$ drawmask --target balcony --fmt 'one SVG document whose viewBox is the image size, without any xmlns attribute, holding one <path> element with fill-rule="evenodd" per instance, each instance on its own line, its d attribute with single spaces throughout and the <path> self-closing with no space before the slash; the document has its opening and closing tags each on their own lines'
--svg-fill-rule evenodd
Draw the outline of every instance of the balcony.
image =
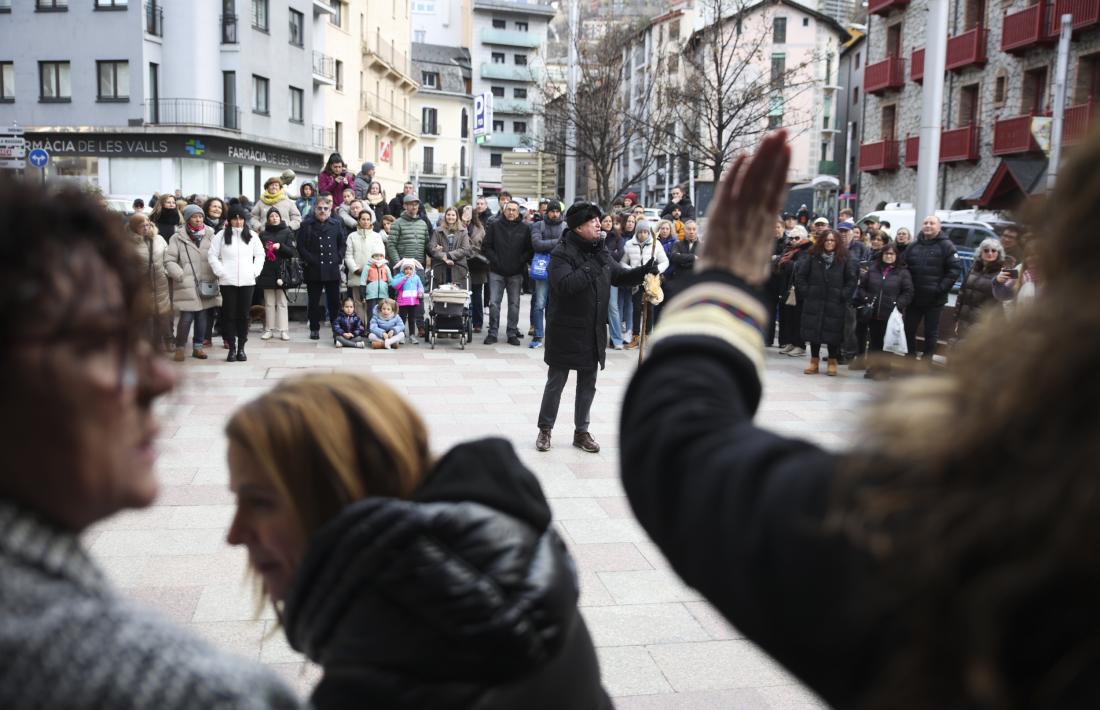
<svg viewBox="0 0 1100 710">
<path fill-rule="evenodd" d="M 312 68 L 313 80 L 314 84 L 320 84 L 332 86 L 336 85 L 336 79 L 335 62 L 334 58 L 317 51 L 313 51 Z"/>
<path fill-rule="evenodd" d="M 910 71 L 910 78 L 914 83 L 923 84 L 925 49 L 921 48 L 919 49 L 914 49 L 911 56 Z"/>
<path fill-rule="evenodd" d="M 219 19 L 221 28 L 221 44 L 238 44 L 238 19 L 236 14 L 227 14 L 221 15 Z"/>
<path fill-rule="evenodd" d="M 881 171 L 892 171 L 898 169 L 898 142 L 893 140 L 886 140 L 874 143 L 861 144 L 859 154 L 859 169 L 863 172 L 875 173 Z"/>
<path fill-rule="evenodd" d="M 880 94 L 890 90 L 902 89 L 904 85 L 904 60 L 890 55 L 885 60 L 872 64 L 866 64 L 864 78 L 864 91 L 868 94 Z"/>
<path fill-rule="evenodd" d="M 988 29 L 979 26 L 948 39 L 946 55 L 946 71 L 959 71 L 967 67 L 984 65 L 987 59 Z"/>
<path fill-rule="evenodd" d="M 839 176 L 839 169 L 836 161 L 832 160 L 819 160 L 817 169 L 818 175 Z"/>
<path fill-rule="evenodd" d="M 507 133 L 495 133 L 488 136 L 482 145 L 491 147 L 510 148 L 529 147 L 530 143 L 527 134 Z"/>
<path fill-rule="evenodd" d="M 492 107 L 494 114 L 506 114 L 529 115 L 534 113 L 534 106 L 531 101 L 520 99 L 494 99 Z"/>
<path fill-rule="evenodd" d="M 1041 0 L 1036 4 L 1032 5 L 1018 12 L 1005 14 L 1002 25 L 1001 50 L 1008 53 L 1021 53 L 1033 47 L 1047 43 L 1052 39 L 1049 31 L 1051 6 L 1049 0 Z"/>
<path fill-rule="evenodd" d="M 1039 147 L 1032 135 L 1031 128 L 1032 113 L 999 120 L 995 122 L 992 149 L 993 156 L 1012 155 L 1039 151 Z"/>
<path fill-rule="evenodd" d="M 363 93 L 361 97 L 361 110 L 367 114 L 366 122 L 375 124 L 385 130 L 402 133 L 408 136 L 413 137 L 421 135 L 421 121 L 402 108 L 389 101 L 370 94 Z"/>
<path fill-rule="evenodd" d="M 964 162 L 968 161 L 975 162 L 979 160 L 979 154 L 978 150 L 980 130 L 975 124 L 970 124 L 961 128 L 945 130 L 941 131 L 940 148 L 940 163 Z"/>
<path fill-rule="evenodd" d="M 482 63 L 480 67 L 480 76 L 484 79 L 496 79 L 532 83 L 539 81 L 539 72 L 530 66 L 523 66 L 489 63 Z"/>
<path fill-rule="evenodd" d="M 1065 145 L 1081 141 L 1088 133 L 1097 115 L 1095 103 L 1091 98 L 1088 102 L 1066 108 L 1064 113 L 1062 138 Z"/>
<path fill-rule="evenodd" d="M 518 31 L 509 31 L 490 28 L 483 28 L 480 33 L 481 43 L 486 44 L 528 48 L 532 49 L 540 46 L 542 40 L 537 33 Z"/>
<path fill-rule="evenodd" d="M 1061 15 L 1067 13 L 1073 14 L 1073 24 L 1072 29 L 1075 34 L 1083 30 L 1097 26 L 1100 22 L 1100 0 L 1056 0 L 1054 11 L 1051 21 L 1051 37 L 1059 36 L 1061 29 Z"/>
<path fill-rule="evenodd" d="M 335 128 L 327 128 L 321 125 L 313 124 L 312 129 L 312 146 L 325 151 L 331 151 L 335 150 Z"/>
<path fill-rule="evenodd" d="M 914 168 L 918 167 L 919 157 L 919 136 L 911 136 L 906 138 L 905 143 L 905 148 L 904 163 L 905 167 Z"/>
<path fill-rule="evenodd" d="M 240 131 L 240 109 L 232 105 L 225 105 L 220 102 L 198 99 L 152 99 L 144 102 L 145 123 L 151 125 L 192 126 L 219 128 L 235 131 Z"/>
<path fill-rule="evenodd" d="M 144 27 L 147 34 L 158 37 L 163 37 L 163 19 L 164 15 L 163 8 L 159 6 L 156 2 L 147 2 L 144 6 Z"/>
<path fill-rule="evenodd" d="M 412 68 L 410 54 L 398 50 L 396 43 L 382 38 L 381 28 L 377 28 L 373 35 L 369 33 L 362 37 L 362 50 L 365 60 L 364 65 L 396 80 L 406 85 L 409 90 L 417 89 L 418 84 L 412 77 Z"/>
<path fill-rule="evenodd" d="M 892 11 L 904 11 L 905 7 L 909 4 L 909 0 L 869 0 L 868 7 L 869 14 L 877 14 L 883 16 L 889 15 Z"/>
</svg>

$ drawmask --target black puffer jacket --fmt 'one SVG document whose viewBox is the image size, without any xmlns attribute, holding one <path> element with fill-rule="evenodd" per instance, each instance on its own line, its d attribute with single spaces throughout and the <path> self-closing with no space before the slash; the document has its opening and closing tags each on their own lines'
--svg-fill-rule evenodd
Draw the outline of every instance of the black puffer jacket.
<svg viewBox="0 0 1100 710">
<path fill-rule="evenodd" d="M 905 250 L 905 264 L 909 269 L 913 280 L 915 291 L 914 304 L 921 306 L 941 306 L 946 304 L 949 291 L 961 274 L 962 264 L 953 243 L 944 236 L 942 232 L 931 238 L 926 238 L 923 234 Z"/>
<path fill-rule="evenodd" d="M 519 460 L 509 443 L 498 438 L 457 445 L 438 464 L 412 500 L 369 498 L 349 506 L 314 535 L 285 606 L 284 624 L 290 645 L 321 665 L 325 673 L 311 700 L 318 710 L 362 708 L 416 708 L 420 710 L 556 710 L 561 708 L 600 710 L 612 707 L 600 684 L 598 663 L 590 637 L 577 608 L 578 590 L 573 561 L 550 523 L 551 513 L 536 478 Z"/>
<path fill-rule="evenodd" d="M 843 340 L 846 311 L 856 289 L 858 264 L 851 260 L 834 262 L 831 266 L 827 266 L 823 257 L 819 255 L 810 255 L 800 260 L 795 270 L 795 281 L 797 298 L 803 305 L 801 320 L 801 339 L 811 343 L 839 345 Z"/>
<path fill-rule="evenodd" d="M 529 229 L 522 220 L 511 221 L 503 217 L 494 221 L 487 227 L 483 247 L 483 252 L 489 260 L 491 272 L 505 277 L 523 274 L 526 269 L 526 263 L 531 259 L 533 252 Z"/>
<path fill-rule="evenodd" d="M 604 366 L 607 341 L 607 313 L 611 285 L 626 287 L 641 285 L 644 273 L 644 267 L 630 269 L 612 260 L 603 240 L 587 243 L 568 229 L 556 248 L 552 251 L 549 270 L 550 297 L 548 305 L 544 361 L 551 367 L 575 370 L 586 370 Z"/>
<path fill-rule="evenodd" d="M 977 322 L 984 307 L 991 303 L 997 303 L 992 296 L 993 281 L 1000 271 L 1002 264 L 1000 260 L 986 264 L 978 258 L 975 262 L 963 281 L 955 306 L 958 330 L 960 336 Z"/>
<path fill-rule="evenodd" d="M 298 256 L 293 233 L 285 223 L 276 228 L 266 226 L 260 237 L 265 247 L 265 260 L 260 274 L 256 279 L 256 288 L 263 289 L 277 289 L 285 287 L 276 283 L 279 276 L 279 266 L 284 260 Z M 268 242 L 274 242 L 280 244 L 280 248 L 274 252 L 275 260 L 270 262 L 266 257 L 266 246 Z"/>
<path fill-rule="evenodd" d="M 860 276 L 860 295 L 865 302 L 874 303 L 875 307 L 872 316 L 873 320 L 888 320 L 895 306 L 903 313 L 912 301 L 914 290 L 911 276 L 905 266 L 896 264 L 889 269 L 881 260 L 874 260 L 868 271 Z"/>
</svg>

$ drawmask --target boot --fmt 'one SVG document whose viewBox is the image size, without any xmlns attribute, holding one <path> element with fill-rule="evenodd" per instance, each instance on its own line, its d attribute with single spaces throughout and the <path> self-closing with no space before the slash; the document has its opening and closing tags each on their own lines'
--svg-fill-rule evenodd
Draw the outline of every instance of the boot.
<svg viewBox="0 0 1100 710">
<path fill-rule="evenodd" d="M 206 354 L 202 348 L 194 348 L 192 352 L 192 358 L 204 360 L 208 358 L 207 354 Z"/>
<path fill-rule="evenodd" d="M 542 452 L 549 451 L 551 448 L 551 429 L 547 428 L 540 428 L 538 436 L 535 444 L 536 450 Z"/>
<path fill-rule="evenodd" d="M 600 450 L 600 446 L 593 438 L 589 432 L 574 432 L 573 446 L 581 449 L 589 453 L 598 453 Z"/>
<path fill-rule="evenodd" d="M 236 361 L 241 362 L 247 361 L 247 358 L 244 347 L 247 340 L 247 338 L 238 338 L 236 357 Z"/>
<path fill-rule="evenodd" d="M 625 349 L 635 349 L 639 347 L 640 341 L 640 336 L 635 335 L 631 338 L 630 342 L 625 345 Z"/>
<path fill-rule="evenodd" d="M 811 357 L 810 363 L 808 367 L 804 370 L 804 374 L 811 375 L 819 373 L 819 358 L 815 357 Z"/>
<path fill-rule="evenodd" d="M 838 361 L 834 358 L 829 358 L 827 361 L 827 370 L 826 372 L 827 376 L 834 377 L 837 375 Z"/>
<path fill-rule="evenodd" d="M 848 365 L 850 370 L 867 370 L 866 359 L 866 355 L 858 355 L 850 361 L 852 362 Z"/>
<path fill-rule="evenodd" d="M 185 359 L 185 350 L 182 348 L 176 348 L 174 355 L 174 362 L 183 362 Z"/>
<path fill-rule="evenodd" d="M 229 362 L 236 362 L 236 344 L 235 339 L 231 338 L 224 339 L 225 347 L 228 349 L 226 361 Z"/>
</svg>

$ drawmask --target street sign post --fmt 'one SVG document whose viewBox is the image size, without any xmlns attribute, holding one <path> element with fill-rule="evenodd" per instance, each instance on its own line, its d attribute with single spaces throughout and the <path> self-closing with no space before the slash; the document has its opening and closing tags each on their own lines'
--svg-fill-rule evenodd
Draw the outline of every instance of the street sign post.
<svg viewBox="0 0 1100 710">
<path fill-rule="evenodd" d="M 44 168 L 49 161 L 49 155 L 47 151 L 38 147 L 37 149 L 31 150 L 27 158 L 34 167 L 40 168 Z"/>
<path fill-rule="evenodd" d="M 486 136 L 492 134 L 492 119 L 493 97 L 491 93 L 483 93 L 474 97 L 474 126 L 473 131 L 475 138 L 479 136 Z"/>
<path fill-rule="evenodd" d="M 26 154 L 24 130 L 15 124 L 7 128 L 0 128 L 0 169 L 24 169 L 26 164 L 25 158 Z"/>
</svg>

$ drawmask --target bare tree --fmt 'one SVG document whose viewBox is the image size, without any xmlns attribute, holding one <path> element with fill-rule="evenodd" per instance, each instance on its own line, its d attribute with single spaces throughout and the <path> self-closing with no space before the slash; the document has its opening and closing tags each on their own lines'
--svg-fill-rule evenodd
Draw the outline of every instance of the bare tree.
<svg viewBox="0 0 1100 710">
<path fill-rule="evenodd" d="M 545 85 L 541 90 L 542 116 L 545 128 L 544 134 L 538 141 L 540 150 L 562 157 L 571 152 L 577 157 L 579 168 L 588 168 L 590 182 L 594 183 L 596 201 L 607 208 L 616 195 L 655 172 L 657 156 L 664 153 L 661 111 L 656 101 L 657 87 L 652 80 L 641 87 L 635 100 L 629 106 L 622 90 L 624 58 L 636 35 L 644 25 L 632 20 L 605 18 L 600 25 L 603 30 L 599 37 L 568 37 L 576 46 L 578 79 L 575 97 L 570 97 L 564 86 Z M 615 170 L 625 164 L 632 165 L 628 170 Z M 572 139 L 568 128 L 574 128 Z M 623 160 L 631 155 L 634 160 Z"/>
<path fill-rule="evenodd" d="M 748 0 L 702 0 L 698 6 L 706 24 L 686 41 L 681 56 L 682 65 L 675 75 L 668 74 L 661 90 L 662 100 L 674 119 L 666 130 L 672 132 L 667 138 L 717 180 L 738 151 L 749 148 L 769 129 L 782 126 L 795 133 L 805 130 L 813 120 L 812 111 L 800 116 L 788 109 L 793 98 L 816 87 L 815 66 L 820 60 L 817 52 L 811 52 L 799 62 L 791 63 L 786 56 L 772 55 L 773 27 L 765 11 L 774 6 L 770 3 L 755 3 Z"/>
</svg>

